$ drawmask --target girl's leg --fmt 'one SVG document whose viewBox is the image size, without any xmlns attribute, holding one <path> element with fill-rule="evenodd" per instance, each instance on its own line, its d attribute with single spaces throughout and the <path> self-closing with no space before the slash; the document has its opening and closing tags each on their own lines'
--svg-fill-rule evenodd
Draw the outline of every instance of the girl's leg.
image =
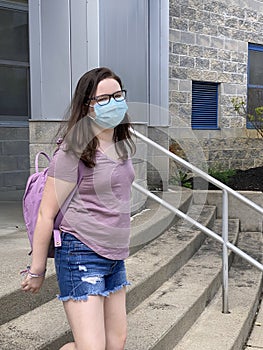
<svg viewBox="0 0 263 350">
<path fill-rule="evenodd" d="M 104 303 L 105 330 L 106 340 L 106 350 L 124 350 L 126 340 L 127 332 L 126 307 L 126 289 L 125 287 L 120 290 L 109 295 L 111 296 L 105 298 Z"/>
<path fill-rule="evenodd" d="M 104 297 L 100 296 L 89 296 L 87 301 L 77 301 L 71 300 L 64 302 L 64 308 L 72 331 L 75 343 L 70 343 L 61 348 L 61 350 L 105 350 L 105 337 L 104 314 Z"/>
</svg>

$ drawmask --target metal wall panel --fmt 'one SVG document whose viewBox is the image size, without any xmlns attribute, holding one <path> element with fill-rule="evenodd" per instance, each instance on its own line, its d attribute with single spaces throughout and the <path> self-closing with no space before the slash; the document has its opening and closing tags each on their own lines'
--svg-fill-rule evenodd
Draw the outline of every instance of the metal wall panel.
<svg viewBox="0 0 263 350">
<path fill-rule="evenodd" d="M 154 126 L 169 126 L 168 98 L 168 78 L 169 30 L 169 0 L 99 0 L 99 36 L 100 42 L 99 51 L 100 65 L 104 65 L 110 67 L 120 75 L 128 91 L 129 110 L 132 111 L 134 121 L 139 122 L 146 122 L 150 125 Z"/>
<path fill-rule="evenodd" d="M 109 67 L 115 71 L 121 77 L 128 92 L 128 100 L 131 102 L 149 102 L 149 91 L 148 86 L 149 82 L 148 49 L 148 0 L 100 0 L 99 6 L 100 32 L 100 65 Z M 144 115 L 139 121 L 147 121 Z"/>
<path fill-rule="evenodd" d="M 81 76 L 86 72 L 88 68 L 87 47 L 87 15 L 86 6 L 87 8 L 86 0 L 79 0 L 77 1 L 71 1 L 70 4 L 71 26 L 71 57 L 72 93 L 74 93 L 75 88 L 78 81 Z"/>
<path fill-rule="evenodd" d="M 29 0 L 29 20 L 30 42 L 30 61 L 31 83 L 31 109 L 32 119 L 61 119 L 70 101 L 71 95 L 71 72 L 70 37 L 70 13 L 69 0 L 37 0 Z"/>
<path fill-rule="evenodd" d="M 149 30 L 150 42 L 149 49 L 150 71 L 149 73 L 150 77 L 150 93 L 149 91 L 150 98 L 149 121 L 149 126 L 168 126 L 170 122 L 169 111 L 169 103 L 168 105 L 169 95 L 169 0 L 149 0 Z"/>
<path fill-rule="evenodd" d="M 120 75 L 128 92 L 128 101 L 137 107 L 133 121 L 140 122 L 146 122 L 150 125 L 168 125 L 169 116 L 164 113 L 152 113 L 149 108 L 150 103 L 165 108 L 168 104 L 168 38 L 168 0 L 81 0 L 77 1 L 65 0 L 29 0 L 30 58 L 31 84 L 31 106 L 33 119 L 60 119 L 69 103 L 76 84 L 79 78 L 86 70 L 99 66 L 108 66 Z"/>
<path fill-rule="evenodd" d="M 57 119 L 61 117 L 70 101 L 71 95 L 71 73 L 70 50 L 70 15 L 69 0 L 42 0 L 41 3 L 41 40 L 40 38 L 42 65 L 41 79 L 42 97 L 42 111 L 43 119 Z"/>
<path fill-rule="evenodd" d="M 41 52 L 40 47 L 40 25 L 39 0 L 29 0 L 29 41 L 30 66 L 30 79 L 31 111 L 31 119 L 40 119 L 42 115 L 41 108 L 42 103 L 41 92 L 41 79 L 40 81 L 41 73 L 41 69 L 40 64 L 41 60 L 40 55 Z"/>
<path fill-rule="evenodd" d="M 99 0 L 87 0 L 87 48 L 88 66 L 88 70 L 95 68 L 99 66 Z"/>
</svg>

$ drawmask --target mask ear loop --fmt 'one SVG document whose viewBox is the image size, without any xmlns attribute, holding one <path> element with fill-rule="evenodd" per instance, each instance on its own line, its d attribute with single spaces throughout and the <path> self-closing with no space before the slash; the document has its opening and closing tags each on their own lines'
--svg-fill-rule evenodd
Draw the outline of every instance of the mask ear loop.
<svg viewBox="0 0 263 350">
<path fill-rule="evenodd" d="M 92 108 L 94 111 L 94 106 L 89 104 L 90 103 L 84 103 L 85 106 L 89 108 L 88 109 Z M 86 114 L 86 116 L 90 118 L 94 121 L 95 121 L 95 116 L 89 115 L 91 114 Z"/>
<path fill-rule="evenodd" d="M 87 114 L 87 117 L 91 118 L 94 122 L 96 118 L 94 116 Z"/>
</svg>

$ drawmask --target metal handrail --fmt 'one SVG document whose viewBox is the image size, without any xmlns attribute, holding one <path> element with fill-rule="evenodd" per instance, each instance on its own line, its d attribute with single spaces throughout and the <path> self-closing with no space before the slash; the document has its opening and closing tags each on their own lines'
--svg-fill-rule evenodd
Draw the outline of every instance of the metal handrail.
<svg viewBox="0 0 263 350">
<path fill-rule="evenodd" d="M 156 195 L 135 182 L 133 183 L 133 187 L 147 196 L 151 198 L 181 218 L 189 222 L 203 232 L 219 242 L 223 245 L 222 258 L 222 272 L 223 276 L 222 287 L 222 313 L 229 313 L 228 302 L 228 253 L 227 249 L 229 249 L 263 272 L 263 265 L 230 242 L 228 238 L 228 195 L 230 194 L 236 198 L 261 214 L 263 214 L 263 208 L 247 198 L 214 178 L 198 168 L 179 157 L 142 134 L 131 128 L 130 130 L 132 134 L 146 143 L 156 148 L 186 168 L 197 174 L 201 177 L 219 188 L 223 190 L 222 209 L 222 237 L 181 211 Z"/>
</svg>

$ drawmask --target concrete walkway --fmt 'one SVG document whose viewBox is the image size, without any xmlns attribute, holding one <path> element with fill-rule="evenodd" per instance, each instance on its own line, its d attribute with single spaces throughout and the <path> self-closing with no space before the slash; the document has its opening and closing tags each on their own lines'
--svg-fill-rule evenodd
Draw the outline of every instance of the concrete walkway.
<svg viewBox="0 0 263 350">
<path fill-rule="evenodd" d="M 1 202 L 0 200 L 0 236 L 14 233 L 23 230 L 25 230 L 25 226 L 22 213 L 22 204 L 19 200 L 19 202 L 12 201 L 8 202 Z"/>
<path fill-rule="evenodd" d="M 24 270 L 31 262 L 31 258 L 28 254 L 31 250 L 24 223 L 21 202 L 0 202 L 0 249 L 1 263 L 0 272 L 1 276 L 5 276 L 5 278 L 1 278 L 0 283 L 0 298 L 7 298 L 11 295 L 13 296 L 16 290 L 15 297 L 19 296 L 20 284 L 22 280 L 22 276 L 20 276 L 20 271 Z M 47 268 L 48 266 L 47 277 L 55 273 L 52 259 L 48 259 Z M 1 310 L 1 313 L 8 312 L 5 310 Z"/>
</svg>

